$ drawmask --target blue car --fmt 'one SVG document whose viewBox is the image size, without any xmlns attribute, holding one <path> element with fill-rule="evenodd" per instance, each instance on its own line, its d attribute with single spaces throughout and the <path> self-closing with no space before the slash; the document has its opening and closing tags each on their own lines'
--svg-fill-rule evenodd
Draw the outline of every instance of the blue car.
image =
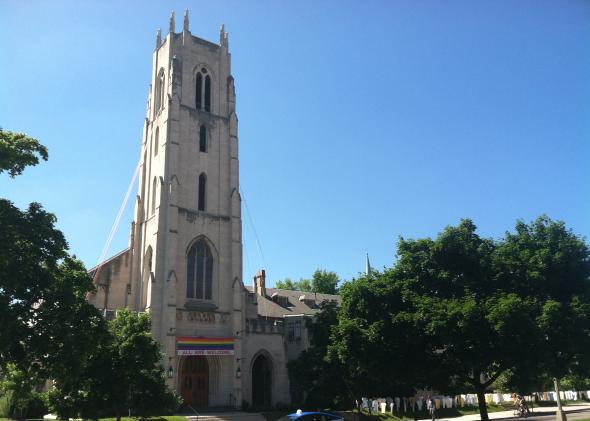
<svg viewBox="0 0 590 421">
<path fill-rule="evenodd" d="M 339 415 L 334 414 L 325 412 L 306 412 L 299 410 L 297 412 L 287 415 L 278 419 L 277 421 L 344 421 L 343 417 Z"/>
</svg>

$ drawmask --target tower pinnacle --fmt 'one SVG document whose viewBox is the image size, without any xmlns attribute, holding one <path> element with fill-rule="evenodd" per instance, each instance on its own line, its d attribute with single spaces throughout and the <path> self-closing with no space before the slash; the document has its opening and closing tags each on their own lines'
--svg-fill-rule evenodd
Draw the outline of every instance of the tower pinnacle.
<svg viewBox="0 0 590 421">
<path fill-rule="evenodd" d="M 187 8 L 184 13 L 183 31 L 189 32 L 189 11 Z"/>
<path fill-rule="evenodd" d="M 225 27 L 223 23 L 220 28 L 220 45 L 227 47 L 228 47 L 228 34 L 225 30 Z"/>
<path fill-rule="evenodd" d="M 170 33 L 174 33 L 175 31 L 175 12 L 173 11 L 171 12 L 170 21 L 170 26 L 169 31 Z"/>
<path fill-rule="evenodd" d="M 156 40 L 156 49 L 157 49 L 161 46 L 162 42 L 161 31 L 160 27 L 157 31 Z"/>
</svg>

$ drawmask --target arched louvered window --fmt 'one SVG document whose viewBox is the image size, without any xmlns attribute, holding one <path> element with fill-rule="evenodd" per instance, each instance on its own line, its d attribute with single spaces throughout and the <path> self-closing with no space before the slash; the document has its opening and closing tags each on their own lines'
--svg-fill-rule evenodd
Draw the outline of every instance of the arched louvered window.
<svg viewBox="0 0 590 421">
<path fill-rule="evenodd" d="M 163 67 L 159 72 L 155 82 L 154 106 L 156 114 L 164 107 L 165 85 L 165 73 Z"/>
<path fill-rule="evenodd" d="M 199 131 L 199 148 L 200 152 L 207 152 L 207 131 L 205 126 L 201 124 Z"/>
<path fill-rule="evenodd" d="M 156 198 L 157 182 L 157 178 L 155 177 L 154 176 L 152 188 L 151 207 L 151 212 L 152 214 L 155 212 L 156 202 Z"/>
<path fill-rule="evenodd" d="M 211 110 L 211 79 L 209 75 L 208 74 L 205 78 L 205 110 L 208 112 L 212 111 Z"/>
<path fill-rule="evenodd" d="M 214 261 L 213 256 L 209 247 L 203 239 L 198 239 L 189 250 L 187 257 L 187 298 L 205 299 L 212 300 L 212 292 L 213 270 Z"/>
<path fill-rule="evenodd" d="M 149 180 L 146 180 L 147 157 L 147 147 L 144 152 L 142 165 L 141 184 L 141 196 L 144 200 L 144 203 L 146 203 L 145 201 L 149 194 L 150 193 L 146 190 L 149 190 Z"/>
<path fill-rule="evenodd" d="M 198 72 L 196 78 L 196 91 L 195 95 L 196 99 L 196 107 L 199 111 L 202 107 L 202 84 L 203 84 L 201 72 Z"/>
<path fill-rule="evenodd" d="M 206 209 L 206 176 L 203 172 L 199 177 L 198 198 L 198 210 L 201 211 L 205 211 Z"/>
<path fill-rule="evenodd" d="M 159 141 L 159 128 L 156 128 L 154 142 L 154 155 L 155 157 L 158 153 Z"/>
<path fill-rule="evenodd" d="M 162 110 L 164 108 L 165 104 L 165 77 L 163 69 L 161 72 L 160 83 L 160 108 L 158 109 Z"/>
</svg>

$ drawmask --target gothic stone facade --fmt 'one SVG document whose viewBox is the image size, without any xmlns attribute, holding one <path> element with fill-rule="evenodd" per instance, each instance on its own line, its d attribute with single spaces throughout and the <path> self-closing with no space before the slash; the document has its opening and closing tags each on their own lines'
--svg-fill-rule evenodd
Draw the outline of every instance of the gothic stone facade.
<svg viewBox="0 0 590 421">
<path fill-rule="evenodd" d="M 246 287 L 242 279 L 242 239 L 241 202 L 239 190 L 238 126 L 234 80 L 232 76 L 227 32 L 221 27 L 219 45 L 196 37 L 189 32 L 187 11 L 182 32 L 176 34 L 172 15 L 169 34 L 163 39 L 158 33 L 153 59 L 152 78 L 141 145 L 139 187 L 130 237 L 130 247 L 93 269 L 98 287 L 90 301 L 109 318 L 114 317 L 116 309 L 127 307 L 137 312 L 149 311 L 152 318 L 152 335 L 161 345 L 165 356 L 161 362 L 168 374 L 169 386 L 183 396 L 185 402 L 195 407 L 239 407 L 244 402 L 260 407 L 292 402 L 286 364 L 308 345 L 304 319 L 314 314 L 320 301 L 339 299 L 335 296 L 320 295 L 306 296 L 299 292 L 266 289 L 264 271 L 259 272 L 252 287 Z"/>
</svg>

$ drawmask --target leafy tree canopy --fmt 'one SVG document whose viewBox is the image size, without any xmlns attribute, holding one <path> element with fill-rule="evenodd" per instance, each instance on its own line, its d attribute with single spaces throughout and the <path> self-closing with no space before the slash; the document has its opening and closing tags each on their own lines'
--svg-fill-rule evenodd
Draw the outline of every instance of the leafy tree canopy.
<svg viewBox="0 0 590 421">
<path fill-rule="evenodd" d="M 93 289 L 92 281 L 82 263 L 69 255 L 67 243 L 62 233 L 55 228 L 56 217 L 45 211 L 39 203 L 33 203 L 23 212 L 7 200 L 0 198 L 0 305 L 0 372 L 5 373 L 3 388 L 12 392 L 15 407 L 23 411 L 30 400 L 32 387 L 40 381 L 49 378 L 53 379 L 55 387 L 50 392 L 50 403 L 63 420 L 75 416 L 97 418 L 99 414 L 112 413 L 118 416 L 131 407 L 136 415 L 156 414 L 174 409 L 178 402 L 168 390 L 164 379 L 159 346 L 151 337 L 149 315 L 134 315 L 125 309 L 108 326 L 95 307 L 87 302 L 86 294 Z M 38 164 L 40 158 L 47 159 L 47 149 L 29 136 L 0 130 L 0 172 L 7 171 L 11 177 L 21 174 L 26 166 Z"/>
<path fill-rule="evenodd" d="M 312 292 L 322 293 L 329 294 L 337 294 L 338 290 L 339 276 L 334 272 L 328 271 L 321 269 L 317 269 L 314 273 L 312 277 Z"/>
<path fill-rule="evenodd" d="M 281 289 L 309 292 L 313 292 L 331 294 L 337 294 L 338 290 L 339 276 L 334 272 L 321 269 L 317 269 L 314 273 L 312 279 L 301 279 L 298 281 L 294 281 L 288 278 L 276 282 L 276 288 Z"/>
<path fill-rule="evenodd" d="M 97 329 L 103 321 L 95 308 L 86 301 L 85 294 L 93 289 L 92 282 L 81 262 L 69 256 L 67 243 L 62 233 L 55 228 L 56 216 L 46 212 L 39 203 L 31 203 L 27 210 L 21 211 L 8 200 L 0 199 L 0 297 L 0 329 L 3 333 L 0 337 L 0 368 L 6 367 L 9 362 L 17 364 L 24 370 L 31 370 L 41 376 L 58 378 L 61 374 L 68 375 L 75 371 L 75 361 L 84 358 L 85 351 L 92 349 Z"/>
<path fill-rule="evenodd" d="M 280 280 L 276 282 L 276 288 L 281 289 L 298 291 L 311 292 L 312 288 L 311 285 L 311 281 L 308 279 L 301 279 L 298 281 L 294 281 L 289 278 L 284 279 L 286 280 Z"/>
<path fill-rule="evenodd" d="M 7 171 L 10 176 L 13 177 L 20 175 L 27 166 L 33 166 L 38 164 L 40 158 L 46 161 L 48 158 L 48 153 L 46 147 L 42 145 L 35 139 L 21 133 L 5 131 L 0 128 L 0 173 Z"/>
<path fill-rule="evenodd" d="M 587 244 L 559 222 L 542 217 L 529 225 L 519 221 L 514 232 L 497 241 L 481 238 L 471 220 L 464 220 L 458 226 L 446 228 L 436 239 L 399 240 L 398 260 L 392 269 L 370 275 L 344 285 L 338 324 L 333 331 L 329 354 L 346 368 L 347 382 L 358 398 L 363 395 L 389 395 L 410 387 L 431 387 L 448 393 L 466 384 L 479 395 L 481 419 L 488 420 L 483 395 L 488 387 L 504 373 L 504 380 L 524 389 L 539 381 L 539 374 L 557 378 L 586 370 L 590 356 L 590 284 L 590 262 Z"/>
<path fill-rule="evenodd" d="M 76 416 L 87 418 L 96 418 L 107 415 L 115 415 L 118 419 L 130 409 L 135 416 L 159 415 L 176 410 L 179 401 L 168 389 L 165 381 L 163 369 L 160 364 L 161 355 L 158 343 L 153 340 L 150 333 L 150 319 L 148 314 L 136 314 L 125 309 L 117 312 L 116 318 L 109 323 L 108 334 L 97 346 L 86 362 L 81 373 L 72 381 L 58 383 L 50 395 L 50 405 L 62 418 Z"/>
<path fill-rule="evenodd" d="M 86 359 L 101 338 L 101 332 L 106 332 L 106 325 L 96 309 L 85 300 L 86 293 L 93 289 L 92 281 L 82 263 L 69 255 L 67 243 L 62 233 L 55 228 L 56 218 L 37 203 L 30 204 L 26 210 L 21 210 L 5 199 L 0 200 L 0 284 L 0 371 L 28 378 L 26 387 L 51 377 L 60 383 L 69 383 L 78 376 Z M 12 176 L 20 174 L 26 166 L 38 164 L 38 156 L 47 159 L 47 150 L 35 140 L 24 135 L 0 131 L 0 172 L 7 171 Z M 17 393 L 26 397 L 17 404 L 22 405 L 28 399 L 22 390 Z"/>
<path fill-rule="evenodd" d="M 350 408 L 353 396 L 347 389 L 342 374 L 342 368 L 337 360 L 327 360 L 327 353 L 331 330 L 338 322 L 338 312 L 337 303 L 330 301 L 326 301 L 320 304 L 320 310 L 311 321 L 306 322 L 310 340 L 310 347 L 306 350 L 302 351 L 298 358 L 289 362 L 288 367 L 292 390 L 295 400 L 310 408 Z"/>
<path fill-rule="evenodd" d="M 577 236 L 560 221 L 552 221 L 546 215 L 529 224 L 519 221 L 513 234 L 508 232 L 498 248 L 495 263 L 498 279 L 504 286 L 520 296 L 524 296 L 536 303 L 535 323 L 540 335 L 534 344 L 536 352 L 530 352 L 537 360 L 530 358 L 512 369 L 508 381 L 519 385 L 521 390 L 525 392 L 532 390 L 537 382 L 538 373 L 543 373 L 546 378 L 572 378 L 590 377 L 590 255 L 588 246 L 583 239 Z"/>
<path fill-rule="evenodd" d="M 0 382 L 0 395 L 8 397 L 9 408 L 7 408 L 10 413 L 6 414 L 14 418 L 23 419 L 26 415 L 26 410 L 34 394 L 33 390 L 36 385 L 35 376 L 20 369 L 14 363 L 9 363 L 6 367 Z"/>
<path fill-rule="evenodd" d="M 413 393 L 413 387 L 419 384 L 420 374 L 425 367 L 429 357 L 424 337 L 416 332 L 416 326 L 419 321 L 414 308 L 409 300 L 405 299 L 400 283 L 394 282 L 392 270 L 381 273 L 376 272 L 343 285 L 341 292 L 342 302 L 338 317 L 338 323 L 332 330 L 331 343 L 328 349 L 329 359 L 340 363 L 347 388 L 359 403 L 362 396 L 407 395 Z"/>
</svg>

